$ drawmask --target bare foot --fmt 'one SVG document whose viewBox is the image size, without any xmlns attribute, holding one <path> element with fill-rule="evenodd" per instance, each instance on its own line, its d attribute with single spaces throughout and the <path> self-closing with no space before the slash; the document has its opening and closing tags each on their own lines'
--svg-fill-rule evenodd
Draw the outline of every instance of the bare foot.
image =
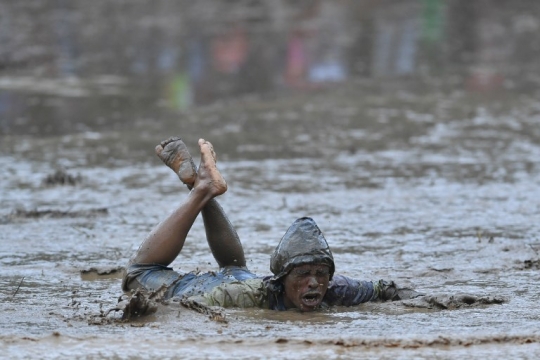
<svg viewBox="0 0 540 360">
<path fill-rule="evenodd" d="M 172 137 L 163 141 L 158 145 L 156 146 L 155 151 L 158 157 L 177 174 L 181 181 L 189 187 L 193 186 L 194 183 L 197 176 L 197 170 L 195 164 L 184 143 L 179 137 Z"/>
<path fill-rule="evenodd" d="M 198 188 L 202 187 L 207 189 L 215 196 L 221 195 L 227 191 L 227 185 L 221 174 L 216 166 L 216 156 L 211 143 L 203 139 L 199 139 L 199 145 L 201 153 L 201 161 L 199 166 L 198 175 L 195 180 L 194 188 Z"/>
</svg>

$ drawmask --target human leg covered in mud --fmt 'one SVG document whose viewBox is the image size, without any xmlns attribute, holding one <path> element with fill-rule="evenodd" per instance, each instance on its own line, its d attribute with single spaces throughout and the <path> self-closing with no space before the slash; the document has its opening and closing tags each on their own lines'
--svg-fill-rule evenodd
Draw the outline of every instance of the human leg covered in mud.
<svg viewBox="0 0 540 360">
<path fill-rule="evenodd" d="M 130 261 L 122 285 L 124 291 L 131 291 L 131 295 L 124 295 L 120 302 L 128 305 L 117 307 L 116 310 L 124 309 L 124 318 L 151 313 L 156 310 L 155 303 L 176 296 L 182 299 L 204 292 L 222 282 L 255 277 L 247 268 L 243 249 L 237 233 L 215 198 L 227 191 L 227 185 L 216 166 L 216 155 L 210 142 L 200 138 L 198 143 L 201 154 L 199 169 L 196 168 L 186 146 L 180 138 L 174 137 L 161 142 L 155 149 L 157 155 L 167 166 L 173 170 L 190 191 L 186 199 L 150 232 Z M 200 212 L 202 214 L 208 244 L 221 270 L 217 273 L 213 272 L 202 274 L 192 272 L 181 274 L 168 267 L 177 257 L 183 248 L 187 235 Z"/>
<path fill-rule="evenodd" d="M 166 288 L 163 298 L 190 296 L 206 291 L 223 282 L 256 277 L 245 268 L 246 263 L 243 249 L 237 233 L 215 198 L 227 191 L 227 185 L 216 166 L 216 156 L 211 143 L 201 138 L 198 143 L 202 155 L 198 171 L 187 149 L 181 138 L 173 137 L 156 146 L 156 153 L 160 159 L 178 175 L 180 180 L 191 190 L 185 200 L 151 231 L 129 263 L 122 285 L 124 291 L 143 289 L 150 291 Z M 199 213 L 202 213 L 208 244 L 220 268 L 218 273 L 199 274 L 194 272 L 181 274 L 168 267 L 177 257 L 181 251 L 187 236 Z"/>
<path fill-rule="evenodd" d="M 199 213 L 202 213 L 208 242 L 211 250 L 217 262 L 220 267 L 233 266 L 245 266 L 245 257 L 238 235 L 221 207 L 214 198 L 224 193 L 227 189 L 227 185 L 216 166 L 216 155 L 210 142 L 200 139 L 199 144 L 201 152 L 201 161 L 198 171 L 183 141 L 179 138 L 171 138 L 156 146 L 156 153 L 160 159 L 178 175 L 180 179 L 190 190 L 188 197 L 183 203 L 154 228 L 142 244 L 131 262 L 139 264 L 159 264 L 165 266 L 169 265 L 178 255 L 182 249 L 187 235 Z"/>
<path fill-rule="evenodd" d="M 238 234 L 228 219 L 223 209 L 213 197 L 205 205 L 201 211 L 206 232 L 206 236 L 210 249 L 220 268 L 228 266 L 246 266 L 244 252 Z M 177 137 L 173 137 L 166 140 L 157 145 L 155 151 L 159 158 L 176 173 L 182 182 L 192 191 L 197 177 L 197 169 L 188 151 L 186 146 L 181 139 Z M 210 143 L 210 152 L 215 164 L 216 160 L 216 155 Z"/>
</svg>

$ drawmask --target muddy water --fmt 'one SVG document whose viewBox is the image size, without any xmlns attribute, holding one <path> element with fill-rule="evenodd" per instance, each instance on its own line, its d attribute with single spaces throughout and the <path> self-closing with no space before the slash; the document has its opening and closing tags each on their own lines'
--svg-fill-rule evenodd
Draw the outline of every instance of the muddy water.
<svg viewBox="0 0 540 360">
<path fill-rule="evenodd" d="M 287 358 L 394 357 L 438 358 L 506 354 L 526 356 L 539 352 L 538 267 L 540 247 L 538 218 L 540 193 L 538 110 L 540 103 L 523 95 L 512 100 L 521 105 L 506 108 L 502 99 L 468 99 L 465 93 L 444 94 L 396 95 L 391 106 L 380 106 L 380 99 L 347 102 L 346 90 L 338 97 L 335 91 L 300 98 L 275 99 L 272 106 L 255 101 L 214 109 L 203 109 L 191 112 L 202 124 L 218 112 L 229 118 L 248 116 L 262 127 L 277 124 L 290 133 L 255 143 L 249 132 L 233 134 L 242 141 L 228 142 L 227 135 L 194 129 L 183 135 L 192 150 L 199 135 L 216 141 L 220 167 L 231 189 L 219 199 L 243 240 L 250 268 L 259 274 L 268 274 L 269 255 L 289 224 L 299 216 L 312 216 L 323 230 L 335 255 L 337 272 L 361 279 L 391 279 L 429 294 L 469 293 L 478 296 L 501 296 L 508 300 L 504 304 L 447 310 L 410 308 L 400 303 L 377 303 L 310 314 L 261 310 L 227 310 L 228 324 L 217 323 L 176 304 L 163 305 L 154 316 L 130 323 L 95 324 L 100 311 L 114 307 L 120 294 L 120 275 L 81 275 L 81 269 L 111 269 L 123 266 L 148 231 L 188 193 L 151 152 L 151 148 L 131 153 L 117 150 L 138 139 L 136 134 L 107 132 L 48 137 L 5 136 L 2 140 L 1 264 L 1 335 L 4 351 L 9 357 L 42 356 L 131 357 L 144 356 L 222 358 L 271 357 L 286 354 Z M 205 242 L 203 226 L 198 219 L 179 258 L 172 265 L 180 271 L 216 269 Z M 44 185 L 44 180 L 61 166 L 78 181 L 73 185 Z M 343 112 L 341 124 L 321 120 L 330 112 Z M 293 126 L 286 126 L 288 114 L 295 112 L 300 120 Z M 274 149 L 277 155 L 260 159 L 260 152 Z M 97 150 L 108 154 L 107 161 L 95 160 Z M 430 115 L 445 106 L 442 121 Z M 183 133 L 181 128 L 171 123 L 168 133 Z M 291 154 L 288 158 L 279 156 L 281 147 Z M 423 102 L 424 114 L 413 109 Z M 240 147 L 244 158 L 233 156 Z"/>
<path fill-rule="evenodd" d="M 308 2 L 229 5 L 226 13 L 218 2 L 186 6 L 186 2 L 161 0 L 158 5 L 137 1 L 131 9 L 123 2 L 103 2 L 88 7 L 87 2 L 0 2 L 0 36 L 8 44 L 0 50 L 0 308 L 0 357 L 13 358 L 309 358 L 538 358 L 540 352 L 538 296 L 540 259 L 540 94 L 538 90 L 536 3 L 523 0 L 515 4 L 482 2 L 476 10 L 463 0 L 424 13 L 419 5 L 439 2 L 402 1 L 400 6 L 364 1 L 315 6 Z M 188 193 L 153 153 L 154 144 L 171 135 L 181 135 L 194 153 L 199 136 L 212 140 L 230 190 L 219 199 L 242 238 L 250 269 L 259 274 L 269 274 L 269 256 L 288 226 L 298 217 L 311 215 L 322 229 L 335 255 L 337 273 L 368 280 L 389 279 L 428 294 L 463 294 L 504 299 L 504 303 L 451 309 L 413 307 L 404 302 L 374 303 L 307 314 L 261 310 L 227 309 L 227 324 L 214 321 L 174 303 L 160 306 L 155 315 L 123 323 L 117 313 L 101 316 L 118 303 L 122 268 L 151 228 Z M 173 267 L 180 271 L 216 270 L 199 218 Z M 440 35 L 440 14 L 445 13 L 446 37 Z M 422 39 L 414 26 L 424 24 Z"/>
</svg>

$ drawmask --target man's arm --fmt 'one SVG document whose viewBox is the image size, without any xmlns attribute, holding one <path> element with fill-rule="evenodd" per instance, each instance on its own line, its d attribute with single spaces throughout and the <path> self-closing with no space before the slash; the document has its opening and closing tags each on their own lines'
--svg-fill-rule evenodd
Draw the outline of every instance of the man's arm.
<svg viewBox="0 0 540 360">
<path fill-rule="evenodd" d="M 335 275 L 328 288 L 324 301 L 329 305 L 333 305 L 352 306 L 371 301 L 402 300 L 422 295 L 411 289 L 398 288 L 394 282 L 382 280 L 376 281 L 365 281 L 353 279 L 342 275 Z"/>
</svg>

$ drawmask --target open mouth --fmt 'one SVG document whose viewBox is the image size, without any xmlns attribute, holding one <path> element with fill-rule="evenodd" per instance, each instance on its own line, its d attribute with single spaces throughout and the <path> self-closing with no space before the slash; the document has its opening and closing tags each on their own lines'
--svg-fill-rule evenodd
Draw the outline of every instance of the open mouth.
<svg viewBox="0 0 540 360">
<path fill-rule="evenodd" d="M 303 295 L 301 299 L 303 304 L 304 305 L 308 307 L 313 307 L 318 306 L 322 298 L 320 293 L 311 292 Z"/>
</svg>

